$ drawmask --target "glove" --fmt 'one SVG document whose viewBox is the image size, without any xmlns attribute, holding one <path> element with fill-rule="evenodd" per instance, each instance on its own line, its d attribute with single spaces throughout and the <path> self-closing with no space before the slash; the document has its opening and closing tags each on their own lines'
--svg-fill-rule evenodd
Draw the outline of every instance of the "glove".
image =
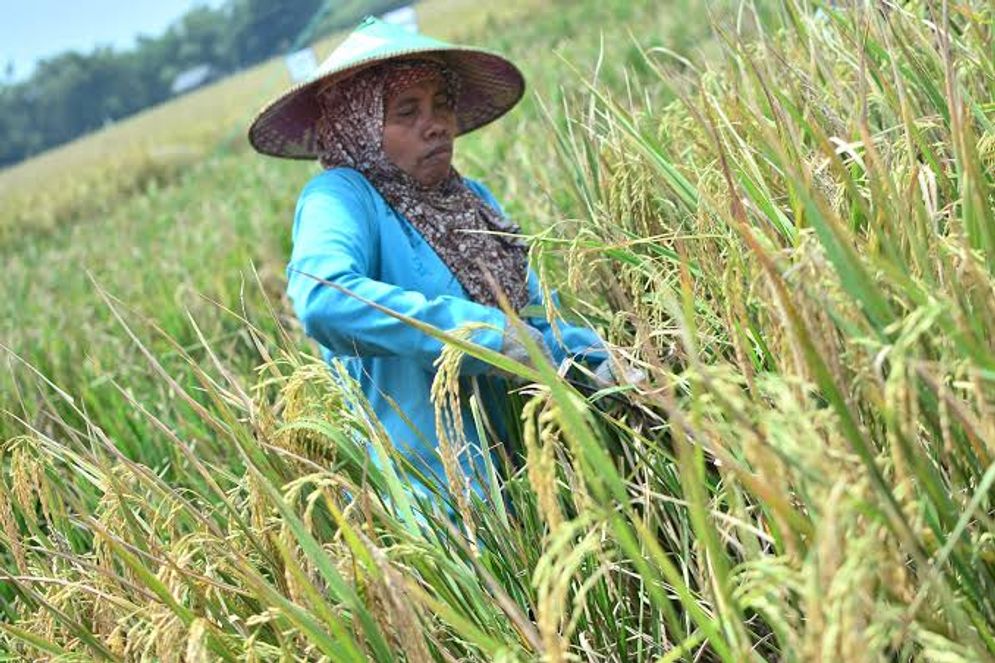
<svg viewBox="0 0 995 663">
<path fill-rule="evenodd" d="M 594 381 L 601 388 L 623 385 L 634 385 L 646 381 L 647 375 L 645 371 L 621 361 L 615 366 L 611 358 L 601 362 L 594 370 Z"/>
<path fill-rule="evenodd" d="M 520 334 L 525 334 L 538 346 L 544 357 L 552 365 L 554 361 L 551 352 L 541 332 L 531 326 L 514 325 L 510 324 L 505 329 L 502 341 L 502 347 L 500 351 L 502 355 L 531 367 L 534 365 Z"/>
</svg>

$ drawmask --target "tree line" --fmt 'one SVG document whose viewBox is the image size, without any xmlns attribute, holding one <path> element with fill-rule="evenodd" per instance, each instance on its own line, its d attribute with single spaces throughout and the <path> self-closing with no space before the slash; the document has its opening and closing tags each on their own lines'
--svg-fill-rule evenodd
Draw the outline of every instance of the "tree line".
<svg viewBox="0 0 995 663">
<path fill-rule="evenodd" d="M 170 98 L 172 85 L 180 73 L 202 64 L 223 75 L 250 66 L 301 43 L 354 24 L 366 13 L 379 13 L 410 2 L 391 0 L 230 0 L 218 8 L 200 6 L 187 12 L 158 37 L 141 36 L 133 49 L 124 52 L 101 46 L 87 54 L 71 51 L 40 61 L 27 81 L 0 84 L 0 168 L 12 164 Z"/>
</svg>

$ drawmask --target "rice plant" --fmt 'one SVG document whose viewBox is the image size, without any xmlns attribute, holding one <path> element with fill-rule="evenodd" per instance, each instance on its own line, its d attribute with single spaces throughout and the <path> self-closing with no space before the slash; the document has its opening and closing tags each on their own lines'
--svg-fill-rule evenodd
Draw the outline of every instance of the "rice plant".
<svg viewBox="0 0 995 663">
<path fill-rule="evenodd" d="M 993 13 L 991 3 L 910 1 L 837 5 L 787 1 L 712 5 L 709 55 L 696 58 L 636 32 L 603 48 L 631 56 L 624 65 L 596 54 L 584 62 L 562 52 L 575 87 L 545 96 L 521 122 L 551 139 L 523 144 L 478 138 L 472 155 L 518 153 L 523 174 L 499 170 L 511 191 L 537 180 L 547 199 L 532 199 L 533 258 L 549 282 L 571 290 L 571 313 L 602 330 L 619 365 L 639 366 L 649 378 L 637 384 L 597 390 L 582 370 L 516 366 L 449 333 L 433 391 L 450 461 L 467 451 L 452 410 L 476 397 L 459 390 L 452 371 L 468 352 L 521 378 L 508 404 L 508 439 L 495 439 L 483 408 L 475 408 L 480 436 L 498 448 L 471 492 L 454 461 L 444 477 L 423 476 L 397 453 L 349 377 L 312 356 L 261 273 L 249 280 L 240 296 L 223 291 L 224 326 L 240 336 L 238 352 L 203 329 L 197 313 L 158 320 L 92 283 L 146 381 L 137 395 L 126 375 L 108 377 L 133 434 L 55 381 L 4 445 L 0 491 L 2 646 L 21 659 L 530 661 L 825 660 L 977 661 L 995 659 L 995 535 L 993 505 L 995 280 L 991 210 Z M 609 8 L 622 23 L 656 14 L 621 3 Z M 412 473 L 428 488 L 432 500 L 403 489 Z M 156 452 L 140 449 L 144 431 L 155 431 Z"/>
</svg>

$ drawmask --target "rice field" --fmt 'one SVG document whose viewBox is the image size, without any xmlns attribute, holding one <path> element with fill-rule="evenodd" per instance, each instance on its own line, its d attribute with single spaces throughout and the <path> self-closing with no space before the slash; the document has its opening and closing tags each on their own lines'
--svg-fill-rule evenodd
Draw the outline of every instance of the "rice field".
<svg viewBox="0 0 995 663">
<path fill-rule="evenodd" d="M 995 661 L 995 230 L 992 194 L 995 7 L 983 1 L 846 3 L 581 0 L 554 4 L 468 26 L 467 40 L 505 52 L 524 68 L 533 94 L 502 122 L 460 141 L 457 166 L 487 183 L 531 235 L 533 261 L 579 316 L 610 340 L 616 360 L 644 369 L 645 382 L 597 391 L 541 362 L 533 371 L 448 335 L 433 391 L 442 422 L 461 394 L 450 376 L 466 353 L 491 361 L 527 381 L 507 402 L 516 422 L 484 477 L 484 494 L 464 493 L 464 476 L 425 477 L 426 485 L 453 509 L 452 518 L 403 489 L 407 469 L 354 384 L 333 378 L 293 319 L 282 293 L 293 201 L 315 165 L 264 160 L 241 149 L 216 151 L 88 216 L 62 223 L 46 234 L 15 233 L 3 256 L 7 289 L 0 331 L 8 370 L 0 378 L 6 414 L 0 432 L 0 649 L 11 660 L 212 661 Z M 439 450 L 450 459 L 468 451 L 455 430 Z"/>
</svg>

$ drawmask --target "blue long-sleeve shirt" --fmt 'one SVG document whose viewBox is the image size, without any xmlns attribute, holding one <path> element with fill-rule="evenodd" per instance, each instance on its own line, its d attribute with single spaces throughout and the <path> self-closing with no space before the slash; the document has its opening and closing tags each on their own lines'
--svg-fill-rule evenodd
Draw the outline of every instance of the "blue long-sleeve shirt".
<svg viewBox="0 0 995 663">
<path fill-rule="evenodd" d="M 429 393 L 435 372 L 433 364 L 442 351 L 442 342 L 346 293 L 323 284 L 305 274 L 324 279 L 395 312 L 451 333 L 466 323 L 484 323 L 490 327 L 473 332 L 472 342 L 499 352 L 507 319 L 501 310 L 471 301 L 456 277 L 409 221 L 394 211 L 361 173 L 350 168 L 336 168 L 321 172 L 307 183 L 298 200 L 293 228 L 293 251 L 287 268 L 289 296 L 307 334 L 319 343 L 325 360 L 341 359 L 352 377 L 356 379 L 395 446 L 423 468 L 445 477 L 436 448 L 435 416 Z M 555 338 L 550 322 L 540 317 L 526 320 L 543 333 L 557 363 L 567 356 L 603 357 L 600 338 L 591 330 L 557 322 L 562 344 Z M 461 375 L 494 383 L 486 363 L 466 356 L 461 367 Z M 501 207 L 484 185 L 466 178 L 468 187 L 499 212 Z M 528 270 L 529 304 L 542 305 L 541 289 L 534 271 Z M 464 413 L 465 428 L 473 445 L 478 443 L 468 411 Z M 405 414 L 397 413 L 391 401 Z"/>
</svg>

